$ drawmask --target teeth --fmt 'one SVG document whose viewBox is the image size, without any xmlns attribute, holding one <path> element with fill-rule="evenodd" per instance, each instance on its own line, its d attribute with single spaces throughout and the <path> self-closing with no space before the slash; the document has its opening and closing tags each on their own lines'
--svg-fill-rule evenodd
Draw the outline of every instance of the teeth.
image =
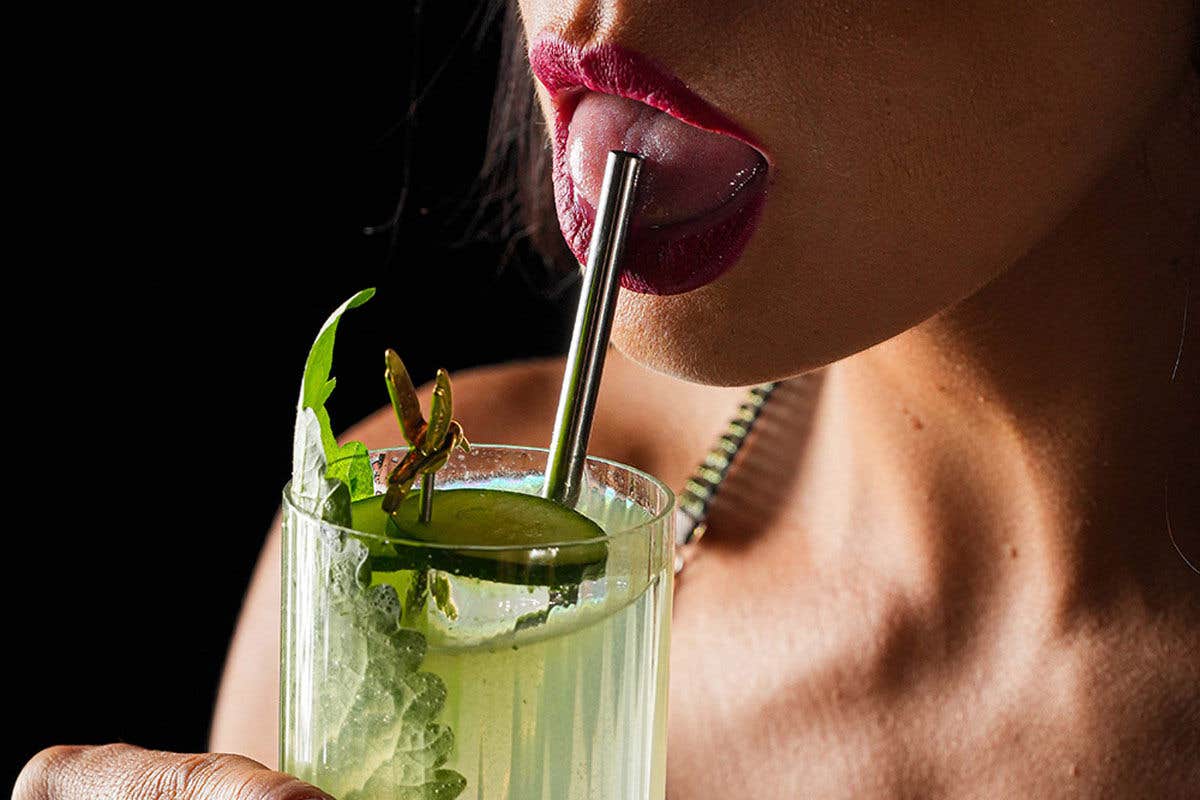
<svg viewBox="0 0 1200 800">
<path fill-rule="evenodd" d="M 757 151 L 736 139 L 697 128 L 644 104 L 623 97 L 588 92 L 578 103 L 571 118 L 565 156 L 576 202 L 596 207 L 608 150 L 623 149 L 641 153 L 646 157 L 638 192 L 636 224 L 659 227 L 700 217 L 721 207 L 758 175 L 765 163 Z"/>
</svg>

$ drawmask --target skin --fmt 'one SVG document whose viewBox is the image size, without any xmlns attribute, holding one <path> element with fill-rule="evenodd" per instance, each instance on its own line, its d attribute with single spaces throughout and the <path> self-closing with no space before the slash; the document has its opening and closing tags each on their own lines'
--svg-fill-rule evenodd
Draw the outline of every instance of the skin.
<svg viewBox="0 0 1200 800">
<path fill-rule="evenodd" d="M 978 290 L 1042 242 L 1128 150 L 1164 104 L 1176 97 L 1187 70 L 1196 10 L 1188 0 L 1150 4 L 1125 0 L 1099 8 L 1083 0 L 980 0 L 969 4 L 853 2 L 756 2 L 754 14 L 723 0 L 523 0 L 520 5 L 528 39 L 551 32 L 578 46 L 610 41 L 653 57 L 760 141 L 771 168 L 771 185 L 758 229 L 736 269 L 700 290 L 669 298 L 624 293 L 614 340 L 624 352 L 652 368 L 705 384 L 737 385 L 796 375 L 895 336 Z M 538 86 L 546 120 L 552 119 L 548 94 Z"/>
<path fill-rule="evenodd" d="M 1200 562 L 1197 517 L 1184 498 L 1199 494 L 1200 360 L 1195 282 L 1200 225 L 1200 87 L 1187 62 L 1197 20 L 1192 2 L 894 4 L 761 2 L 754 13 L 716 0 L 613 2 L 528 0 L 521 5 L 528 36 L 550 29 L 573 42 L 612 41 L 654 57 L 761 140 L 772 165 L 772 182 L 758 231 L 740 262 L 711 286 L 677 297 L 622 296 L 591 449 L 681 484 L 730 415 L 740 392 L 716 386 L 787 377 L 712 511 L 708 535 L 691 553 L 676 591 L 672 635 L 668 798 L 777 798 L 1192 797 L 1200 780 L 1200 583 L 1170 542 Z M 213 727 L 212 747 L 274 761 L 278 587 L 278 530 L 270 535 L 234 639 Z M 456 411 L 473 441 L 546 442 L 562 364 L 551 360 L 496 367 L 455 376 Z M 374 447 L 397 442 L 389 409 L 346 432 Z M 20 788 L 55 784 L 54 759 L 38 757 L 14 797 L 75 797 Z M 106 773 L 124 779 L 118 763 L 100 761 Z"/>
<path fill-rule="evenodd" d="M 99 798 L 122 800 L 169 798 L 173 800 L 332 800 L 325 793 L 292 777 L 270 770 L 261 764 L 241 756 L 225 754 L 180 754 L 147 750 L 124 744 L 114 744 L 96 747 L 60 746 L 46 749 L 33 758 L 19 775 L 13 790 L 13 800 L 95 800 Z"/>
</svg>

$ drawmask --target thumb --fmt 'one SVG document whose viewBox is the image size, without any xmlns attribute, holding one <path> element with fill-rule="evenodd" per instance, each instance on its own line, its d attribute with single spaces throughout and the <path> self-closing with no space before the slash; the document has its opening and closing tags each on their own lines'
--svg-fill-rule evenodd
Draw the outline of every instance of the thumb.
<svg viewBox="0 0 1200 800">
<path fill-rule="evenodd" d="M 12 796 L 13 800 L 160 800 L 333 800 L 327 794 L 286 774 L 276 772 L 249 758 L 225 754 L 182 754 L 147 750 L 123 744 L 94 747 L 64 746 L 48 748 L 31 759 L 18 777 Z"/>
</svg>

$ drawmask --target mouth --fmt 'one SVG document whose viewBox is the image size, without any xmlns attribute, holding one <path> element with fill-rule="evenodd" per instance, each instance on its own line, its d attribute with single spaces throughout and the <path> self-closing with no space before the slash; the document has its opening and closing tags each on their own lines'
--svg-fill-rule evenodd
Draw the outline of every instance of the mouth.
<svg viewBox="0 0 1200 800">
<path fill-rule="evenodd" d="M 556 206 L 562 232 L 578 261 L 586 261 L 607 152 L 613 148 L 637 152 L 646 158 L 626 246 L 621 286 L 636 292 L 665 295 L 687 292 L 713 282 L 737 261 L 753 233 L 767 191 L 768 159 L 745 131 L 655 62 L 611 43 L 577 48 L 550 34 L 536 38 L 528 54 L 534 74 L 548 91 L 554 106 L 554 176 Z"/>
</svg>

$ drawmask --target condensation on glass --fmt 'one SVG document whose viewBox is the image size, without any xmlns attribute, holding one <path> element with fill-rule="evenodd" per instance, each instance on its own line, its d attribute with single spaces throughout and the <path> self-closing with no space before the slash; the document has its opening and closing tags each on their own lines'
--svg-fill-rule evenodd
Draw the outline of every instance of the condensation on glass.
<svg viewBox="0 0 1200 800">
<path fill-rule="evenodd" d="M 573 573 L 568 568 L 547 579 L 546 565 L 572 561 L 569 547 L 596 547 L 596 541 L 537 548 L 448 548 L 370 537 L 325 524 L 291 505 L 285 488 L 281 676 L 281 767 L 344 800 L 445 800 L 456 797 L 495 800 L 660 800 L 664 797 L 668 643 L 673 555 L 673 496 L 663 484 L 642 472 L 611 462 L 589 458 L 578 509 L 604 529 L 602 566 Z M 439 488 L 491 488 L 538 494 L 546 464 L 545 450 L 478 445 L 468 454 L 458 452 L 438 475 Z M 377 491 L 403 449 L 373 453 Z M 504 563 L 503 570 L 476 567 Z"/>
</svg>

